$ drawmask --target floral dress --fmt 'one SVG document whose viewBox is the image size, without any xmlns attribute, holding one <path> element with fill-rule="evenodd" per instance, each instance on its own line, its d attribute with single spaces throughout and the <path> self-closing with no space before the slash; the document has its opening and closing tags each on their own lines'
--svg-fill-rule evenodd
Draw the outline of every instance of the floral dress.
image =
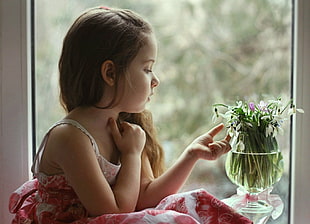
<svg viewBox="0 0 310 224">
<path fill-rule="evenodd" d="M 33 170 L 35 178 L 26 182 L 14 192 L 10 195 L 9 208 L 10 212 L 16 214 L 11 224 L 65 224 L 69 223 L 74 224 L 108 224 L 112 223 L 129 224 L 146 224 L 150 223 L 159 224 L 169 223 L 186 224 L 208 223 L 213 224 L 247 224 L 252 222 L 239 214 L 222 202 L 202 189 L 170 195 L 162 200 L 156 207 L 130 213 L 114 214 L 107 214 L 96 217 L 88 217 L 87 211 L 82 204 L 73 189 L 68 182 L 65 176 L 61 174 L 49 176 L 37 171 L 50 131 L 55 127 L 62 124 L 71 124 L 78 128 L 89 137 L 92 144 L 104 176 L 111 185 L 115 182 L 120 166 L 111 163 L 101 156 L 99 152 L 98 147 L 94 139 L 87 130 L 74 120 L 65 119 L 55 124 L 47 133 L 43 140 L 35 159 Z"/>
</svg>

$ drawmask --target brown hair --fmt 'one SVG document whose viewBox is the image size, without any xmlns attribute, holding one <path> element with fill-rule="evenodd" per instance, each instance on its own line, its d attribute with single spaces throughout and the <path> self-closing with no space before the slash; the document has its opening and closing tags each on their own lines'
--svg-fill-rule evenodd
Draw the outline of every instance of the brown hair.
<svg viewBox="0 0 310 224">
<path fill-rule="evenodd" d="M 126 74 L 125 72 L 129 64 L 137 54 L 140 49 L 145 43 L 145 36 L 153 31 L 151 25 L 135 13 L 129 10 L 100 8 L 94 8 L 87 11 L 77 18 L 69 30 L 64 40 L 61 56 L 59 61 L 60 83 L 60 99 L 63 107 L 68 112 L 79 106 L 89 106 L 96 105 L 102 97 L 104 93 L 104 82 L 101 76 L 101 66 L 104 61 L 109 60 L 113 61 L 116 67 L 116 84 L 114 99 L 110 102 L 106 108 L 112 107 L 115 103 L 118 84 L 121 76 Z"/>
<path fill-rule="evenodd" d="M 107 60 L 112 60 L 116 67 L 116 74 L 114 99 L 104 108 L 112 108 L 116 102 L 116 94 L 121 76 L 126 74 L 126 70 L 140 49 L 145 43 L 145 35 L 152 32 L 151 25 L 135 13 L 129 10 L 100 8 L 90 9 L 77 18 L 69 30 L 64 40 L 61 56 L 59 62 L 59 68 L 60 76 L 59 80 L 60 86 L 60 100 L 63 107 L 68 113 L 76 107 L 85 106 L 93 106 L 97 104 L 104 94 L 104 82 L 100 72 L 102 63 Z M 157 139 L 151 113 L 145 110 L 144 112 L 135 114 L 121 113 L 119 119 L 140 125 L 146 133 L 146 142 L 143 154 L 148 156 L 154 176 L 157 177 L 164 172 L 164 159 L 163 150 Z"/>
</svg>

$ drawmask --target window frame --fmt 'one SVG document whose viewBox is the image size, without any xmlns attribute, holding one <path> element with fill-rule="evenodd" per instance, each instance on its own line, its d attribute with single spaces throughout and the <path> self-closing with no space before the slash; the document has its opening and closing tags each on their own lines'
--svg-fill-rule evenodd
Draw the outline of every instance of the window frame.
<svg viewBox="0 0 310 224">
<path fill-rule="evenodd" d="M 293 96 L 296 100 L 296 104 L 301 106 L 305 110 L 305 114 L 296 116 L 293 120 L 292 131 L 293 135 L 292 136 L 291 174 L 290 207 L 290 223 L 307 223 L 310 219 L 310 215 L 308 207 L 308 203 L 310 200 L 309 188 L 310 190 L 310 168 L 308 160 L 310 157 L 310 152 L 307 147 L 310 143 L 309 132 L 310 134 L 310 117 L 307 116 L 310 110 L 310 101 L 308 97 L 310 94 L 309 82 L 310 84 L 310 65 L 309 61 L 310 55 L 310 16 L 308 12 L 310 11 L 310 1 L 306 0 L 294 0 L 294 26 L 293 33 L 294 37 L 293 50 Z"/>
<path fill-rule="evenodd" d="M 31 73 L 33 68 L 31 50 L 32 45 L 31 38 L 31 6 L 34 0 L 9 0 L 11 1 L 0 1 L 0 47 L 1 51 L 0 58 L 0 120 L 1 124 L 0 133 L 0 182 L 4 184 L 0 189 L 0 198 L 7 199 L 12 191 L 16 189 L 19 185 L 31 177 L 30 168 L 32 161 L 33 129 L 33 102 L 31 98 L 32 92 L 34 88 Z M 310 11 L 310 1 L 304 0 L 294 0 L 294 27 L 293 31 L 294 39 L 293 66 L 293 87 L 292 85 L 293 96 L 296 100 L 296 104 L 303 107 L 305 114 L 296 116 L 293 120 L 292 125 L 292 149 L 290 211 L 290 223 L 304 223 L 310 219 L 310 215 L 307 204 L 310 199 L 308 189 L 310 189 L 310 181 L 304 181 L 310 178 L 310 166 L 308 166 L 308 158 L 310 158 L 310 152 L 307 148 L 310 144 L 310 138 L 306 136 L 310 131 L 310 117 L 306 115 L 310 112 L 310 100 L 306 98 L 310 93 L 308 86 L 310 82 L 310 63 L 307 61 L 310 57 L 310 16 L 308 12 Z M 12 218 L 7 209 L 7 200 L 0 200 L 0 219 L 5 223 L 9 223 Z"/>
<path fill-rule="evenodd" d="M 0 1 L 0 47 L 1 51 L 0 56 L 0 143 L 0 182 L 2 185 L 0 189 L 0 220 L 4 223 L 10 223 L 13 216 L 9 214 L 8 207 L 8 199 L 11 193 L 24 182 L 31 177 L 30 167 L 32 163 L 32 150 L 27 150 L 32 148 L 32 133 L 31 106 L 32 102 L 31 95 L 31 63 L 30 18 L 30 0 L 12 0 L 8 1 Z"/>
</svg>

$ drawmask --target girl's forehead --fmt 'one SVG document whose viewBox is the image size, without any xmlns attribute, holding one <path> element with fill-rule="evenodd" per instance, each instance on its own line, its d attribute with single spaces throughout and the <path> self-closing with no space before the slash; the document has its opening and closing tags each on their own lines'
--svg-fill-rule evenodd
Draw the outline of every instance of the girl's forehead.
<svg viewBox="0 0 310 224">
<path fill-rule="evenodd" d="M 145 43 L 141 48 L 138 53 L 136 57 L 136 59 L 147 61 L 155 61 L 157 56 L 157 42 L 155 37 L 154 34 L 149 34 L 146 36 Z"/>
</svg>

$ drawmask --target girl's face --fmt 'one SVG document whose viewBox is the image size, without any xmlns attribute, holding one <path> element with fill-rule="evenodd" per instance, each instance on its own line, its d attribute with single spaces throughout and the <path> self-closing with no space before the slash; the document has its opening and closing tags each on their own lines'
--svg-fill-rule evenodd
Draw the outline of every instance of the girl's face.
<svg viewBox="0 0 310 224">
<path fill-rule="evenodd" d="M 143 111 L 147 102 L 150 101 L 150 98 L 153 94 L 155 87 L 159 85 L 159 79 L 152 71 L 157 55 L 157 45 L 154 34 L 148 34 L 146 37 L 146 43 L 139 51 L 137 55 L 130 64 L 128 68 L 126 76 L 128 77 L 125 86 L 124 94 L 119 105 L 122 112 L 134 113 L 138 113 Z"/>
</svg>

